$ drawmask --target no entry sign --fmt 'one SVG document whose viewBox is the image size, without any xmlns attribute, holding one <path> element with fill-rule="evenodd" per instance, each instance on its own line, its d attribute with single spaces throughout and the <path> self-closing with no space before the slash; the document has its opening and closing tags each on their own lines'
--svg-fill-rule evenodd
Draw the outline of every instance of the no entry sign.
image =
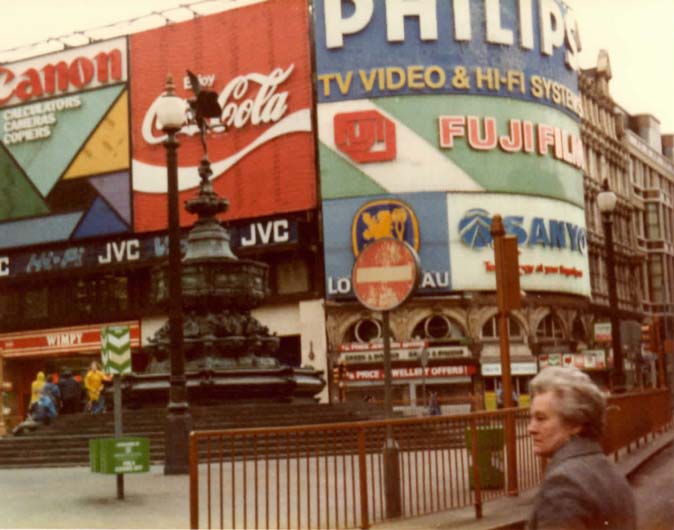
<svg viewBox="0 0 674 530">
<path fill-rule="evenodd" d="M 387 311 L 393 309 L 403 303 L 415 290 L 419 281 L 420 269 L 418 258 L 414 250 L 406 243 L 396 239 L 387 238 L 377 240 L 363 249 L 359 255 L 352 269 L 352 286 L 357 299 L 367 308 L 374 311 Z"/>
</svg>

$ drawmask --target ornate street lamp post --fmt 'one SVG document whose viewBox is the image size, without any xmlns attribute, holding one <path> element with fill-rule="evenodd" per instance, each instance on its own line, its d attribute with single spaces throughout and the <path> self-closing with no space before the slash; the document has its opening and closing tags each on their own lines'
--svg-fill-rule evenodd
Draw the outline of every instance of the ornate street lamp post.
<svg viewBox="0 0 674 530">
<path fill-rule="evenodd" d="M 609 189 L 608 180 L 604 179 L 602 185 L 602 190 L 597 196 L 597 203 L 602 216 L 606 250 L 606 261 L 609 303 L 612 337 L 612 345 L 614 364 L 612 375 L 613 388 L 614 392 L 621 392 L 625 390 L 625 382 L 624 363 L 621 340 L 619 310 L 617 292 L 613 236 L 613 215 L 617 202 L 617 195 Z"/>
<path fill-rule="evenodd" d="M 177 150 L 179 144 L 176 138 L 177 133 L 186 121 L 187 102 L 174 94 L 173 78 L 169 74 L 166 84 L 166 90 L 157 107 L 157 119 L 167 136 L 164 142 L 167 156 L 169 255 L 169 268 L 168 272 L 169 294 L 170 372 L 169 399 L 165 432 L 165 474 L 185 474 L 189 471 L 188 448 L 188 438 L 191 427 L 191 419 L 187 398 L 183 336 L 180 229 L 178 197 Z"/>
</svg>

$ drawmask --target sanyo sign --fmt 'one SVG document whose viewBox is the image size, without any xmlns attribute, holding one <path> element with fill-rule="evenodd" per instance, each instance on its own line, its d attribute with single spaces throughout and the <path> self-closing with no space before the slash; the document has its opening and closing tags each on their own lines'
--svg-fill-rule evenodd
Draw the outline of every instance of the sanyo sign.
<svg viewBox="0 0 674 530">
<path fill-rule="evenodd" d="M 363 31 L 381 11 L 386 21 L 386 38 L 388 42 L 403 42 L 410 37 L 406 33 L 405 20 L 414 19 L 418 25 L 418 33 L 422 41 L 439 41 L 447 34 L 456 42 L 471 43 L 475 37 L 472 30 L 475 25 L 473 19 L 481 16 L 482 8 L 477 0 L 352 0 L 348 3 L 338 0 L 324 0 L 325 46 L 329 49 L 342 48 L 347 37 Z M 574 71 L 579 68 L 578 55 L 581 48 L 576 19 L 572 11 L 556 0 L 484 0 L 484 40 L 489 44 L 508 46 L 518 45 L 522 50 L 534 50 L 537 44 L 542 55 L 552 56 L 557 48 L 564 49 L 565 66 Z M 507 11 L 516 11 L 513 23 L 507 23 L 508 15 L 504 16 Z M 440 20 L 445 21 L 453 20 L 453 24 L 441 25 Z M 445 13 L 449 9 L 452 15 Z"/>
</svg>

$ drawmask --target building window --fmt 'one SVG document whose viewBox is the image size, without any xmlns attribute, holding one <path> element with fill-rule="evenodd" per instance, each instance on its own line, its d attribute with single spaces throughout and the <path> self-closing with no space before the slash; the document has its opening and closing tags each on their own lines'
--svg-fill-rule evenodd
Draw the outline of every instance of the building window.
<svg viewBox="0 0 674 530">
<path fill-rule="evenodd" d="M 346 333 L 344 338 L 344 342 L 352 342 L 367 343 L 382 339 L 382 328 L 380 322 L 374 319 L 366 318 L 358 321 L 351 326 Z"/>
<path fill-rule="evenodd" d="M 481 334 L 483 339 L 495 339 L 499 337 L 498 317 L 496 314 L 484 324 Z M 510 314 L 508 322 L 508 334 L 510 339 L 522 339 L 523 335 L 520 324 L 516 318 L 511 315 Z"/>
<path fill-rule="evenodd" d="M 563 338 L 563 327 L 559 318 L 551 312 L 539 323 L 536 333 L 537 339 L 550 340 L 558 340 Z"/>
<path fill-rule="evenodd" d="M 283 364 L 294 367 L 299 367 L 301 364 L 301 339 L 300 335 L 292 335 L 290 336 L 284 336 L 280 337 L 280 346 L 278 351 L 276 352 L 275 357 Z"/>
<path fill-rule="evenodd" d="M 463 338 L 465 334 L 459 325 L 446 316 L 437 314 L 430 316 L 424 319 L 416 325 L 412 333 L 412 337 L 416 339 L 438 339 Z"/>
<path fill-rule="evenodd" d="M 572 339 L 577 342 L 582 343 L 587 343 L 587 339 L 585 327 L 581 319 L 576 317 L 573 322 L 572 331 Z"/>
<path fill-rule="evenodd" d="M 661 233 L 660 228 L 658 207 L 657 204 L 650 203 L 646 205 L 646 219 L 647 237 L 654 240 L 661 239 Z"/>
</svg>

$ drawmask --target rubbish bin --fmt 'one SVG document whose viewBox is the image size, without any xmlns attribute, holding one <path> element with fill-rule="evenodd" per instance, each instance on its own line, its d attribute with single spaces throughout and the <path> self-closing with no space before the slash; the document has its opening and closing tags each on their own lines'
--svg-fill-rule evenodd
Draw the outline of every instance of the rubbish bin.
<svg viewBox="0 0 674 530">
<path fill-rule="evenodd" d="M 504 431 L 502 427 L 495 427 L 481 426 L 476 428 L 477 456 L 477 463 L 479 474 L 481 489 L 499 489 L 503 488 L 505 484 L 504 475 L 504 458 L 503 454 L 504 440 Z M 471 428 L 466 428 L 465 435 L 465 441 L 469 454 L 472 454 L 472 432 Z M 474 489 L 474 479 L 473 466 L 469 466 L 469 479 L 471 489 Z"/>
</svg>

